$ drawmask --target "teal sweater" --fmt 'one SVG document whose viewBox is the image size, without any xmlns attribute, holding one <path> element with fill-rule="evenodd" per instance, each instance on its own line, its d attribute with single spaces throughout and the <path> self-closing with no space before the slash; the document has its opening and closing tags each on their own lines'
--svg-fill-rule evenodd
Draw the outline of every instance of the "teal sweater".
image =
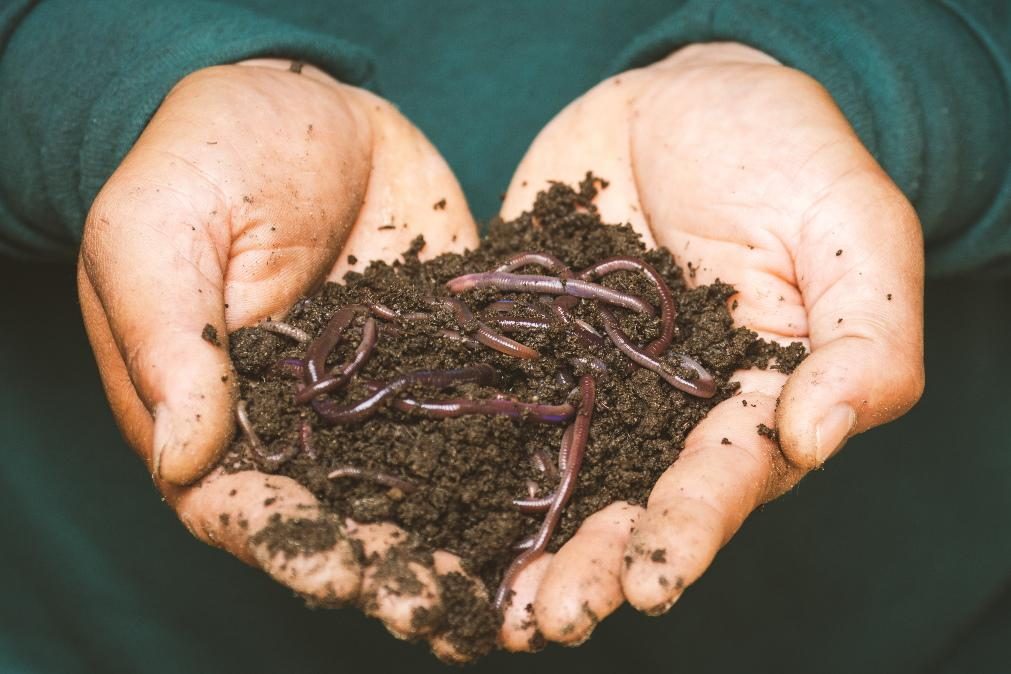
<svg viewBox="0 0 1011 674">
<path fill-rule="evenodd" d="M 512 170 L 537 131 L 562 106 L 611 72 L 656 60 L 680 46 L 698 41 L 733 40 L 750 44 L 814 76 L 828 88 L 866 144 L 915 205 L 925 228 L 929 268 L 935 275 L 984 268 L 1011 269 L 1011 4 L 1001 0 L 865 0 L 858 2 L 731 0 L 651 0 L 633 4 L 599 2 L 447 2 L 434 11 L 421 2 L 271 2 L 267 0 L 148 2 L 144 1 L 16 0 L 0 12 L 0 249 L 24 256 L 67 256 L 75 250 L 87 208 L 171 86 L 196 68 L 262 55 L 294 57 L 319 65 L 343 81 L 376 89 L 395 103 L 433 139 L 457 173 L 479 219 L 490 217 Z"/>
</svg>

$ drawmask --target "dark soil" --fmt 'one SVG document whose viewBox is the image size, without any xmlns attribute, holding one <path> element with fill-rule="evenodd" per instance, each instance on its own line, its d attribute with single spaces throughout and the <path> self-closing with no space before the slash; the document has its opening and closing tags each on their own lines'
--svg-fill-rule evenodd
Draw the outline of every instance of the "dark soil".
<svg viewBox="0 0 1011 674">
<path fill-rule="evenodd" d="M 328 284 L 317 294 L 298 302 L 285 321 L 316 336 L 336 310 L 350 304 L 377 302 L 403 312 L 429 312 L 429 320 L 401 321 L 396 336 L 381 330 L 378 346 L 356 379 L 335 398 L 346 403 L 367 397 L 366 380 L 387 381 L 407 371 L 489 363 L 500 373 L 495 390 L 468 384 L 446 391 L 411 390 L 416 398 L 484 397 L 501 390 L 525 401 L 562 403 L 574 389 L 558 372 L 579 376 L 588 373 L 569 363 L 574 356 L 594 355 L 608 364 L 610 372 L 600 377 L 588 448 L 576 489 L 548 549 L 558 549 L 590 514 L 619 499 L 642 505 L 660 474 L 676 460 L 687 434 L 714 405 L 732 395 L 735 387 L 726 381 L 737 368 L 756 366 L 791 371 L 805 355 L 801 345 L 784 348 L 762 341 L 750 330 L 734 328 L 726 306 L 735 289 L 721 283 L 689 289 L 668 250 L 646 250 L 629 225 L 602 225 L 592 202 L 601 183 L 589 178 L 576 190 L 558 183 L 539 195 L 533 209 L 511 222 L 493 222 L 479 249 L 419 262 L 420 238 L 394 265 L 374 262 L 362 273 L 348 273 L 344 285 Z M 528 481 L 535 481 L 544 495 L 556 486 L 532 465 L 531 450 L 557 452 L 564 427 L 475 415 L 437 421 L 387 408 L 360 424 L 326 427 L 310 407 L 294 402 L 296 381 L 273 368 L 282 358 L 303 357 L 306 346 L 258 328 L 244 328 L 230 335 L 231 354 L 240 376 L 240 393 L 260 438 L 273 451 L 298 443 L 302 421 L 311 422 L 317 460 L 302 452 L 275 471 L 303 483 L 337 514 L 363 522 L 392 521 L 415 535 L 413 546 L 454 551 L 493 594 L 504 570 L 514 557 L 513 544 L 536 531 L 543 516 L 520 514 L 510 501 L 528 496 Z M 509 335 L 541 352 L 537 360 L 522 360 L 439 336 L 441 329 L 459 329 L 450 311 L 429 309 L 422 298 L 447 295 L 444 282 L 461 274 L 490 270 L 519 251 L 551 252 L 577 271 L 615 254 L 641 257 L 656 266 L 673 290 L 677 308 L 677 331 L 671 351 L 691 354 L 716 376 L 719 392 L 708 401 L 682 393 L 645 369 L 630 370 L 628 359 L 608 343 L 594 352 L 560 327 L 544 332 L 517 332 Z M 440 579 L 447 622 L 461 648 L 474 655 L 493 647 L 497 620 L 488 603 L 474 601 L 468 578 L 452 573 Z M 332 541 L 327 533 L 308 523 L 277 523 L 259 536 L 277 549 L 294 555 Z M 326 479 L 334 468 L 348 464 L 392 474 L 418 485 L 410 492 L 356 479 Z M 647 277 L 621 271 L 604 278 L 603 285 L 633 292 L 658 306 L 658 297 Z M 618 309 L 620 323 L 636 344 L 644 344 L 658 336 L 658 320 Z M 265 469 L 240 432 L 225 459 L 226 470 Z M 483 289 L 466 292 L 460 298 L 476 311 L 496 299 L 510 298 L 530 307 L 541 297 Z M 363 316 L 354 323 L 328 361 L 328 367 L 347 362 L 360 338 Z M 573 313 L 604 332 L 593 302 L 581 301 Z M 532 267 L 519 272 L 545 273 Z"/>
</svg>

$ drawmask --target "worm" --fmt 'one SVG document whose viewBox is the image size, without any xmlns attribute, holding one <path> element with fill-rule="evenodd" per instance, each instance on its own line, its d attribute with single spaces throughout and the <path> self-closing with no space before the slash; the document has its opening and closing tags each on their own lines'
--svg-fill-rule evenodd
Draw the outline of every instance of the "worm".
<svg viewBox="0 0 1011 674">
<path fill-rule="evenodd" d="M 660 298 L 661 316 L 660 320 L 661 334 L 645 348 L 645 352 L 655 358 L 665 352 L 674 338 L 676 312 L 672 291 L 658 271 L 648 262 L 629 257 L 620 256 L 607 259 L 596 264 L 584 270 L 578 274 L 579 278 L 585 280 L 608 275 L 617 271 L 637 271 L 646 275 L 653 283 Z"/>
<path fill-rule="evenodd" d="M 297 403 L 305 404 L 320 394 L 331 391 L 344 386 L 365 363 L 373 351 L 378 341 L 376 320 L 370 316 L 363 326 L 361 340 L 352 357 L 347 363 L 331 372 L 326 378 L 321 378 L 306 386 L 296 393 L 295 399 Z"/>
<path fill-rule="evenodd" d="M 329 424 L 346 424 L 366 420 L 375 414 L 387 399 L 413 386 L 422 385 L 434 388 L 444 388 L 461 383 L 476 383 L 489 386 L 495 380 L 495 370 L 487 363 L 449 370 L 422 370 L 407 373 L 382 386 L 364 400 L 346 405 L 340 405 L 333 401 L 317 398 L 312 401 L 313 409 Z"/>
<path fill-rule="evenodd" d="M 262 461 L 264 468 L 271 471 L 276 470 L 282 465 L 294 457 L 298 452 L 298 446 L 289 446 L 276 453 L 270 453 L 256 432 L 249 418 L 245 401 L 241 400 L 236 404 L 236 417 L 240 427 L 256 456 Z"/>
<path fill-rule="evenodd" d="M 311 338 L 305 331 L 284 322 L 266 320 L 259 323 L 257 327 L 266 331 L 288 337 L 298 342 L 303 343 L 309 342 Z"/>
<path fill-rule="evenodd" d="M 587 281 L 576 279 L 563 279 L 549 276 L 516 274 L 500 272 L 485 272 L 459 276 L 447 282 L 446 287 L 451 293 L 458 294 L 470 289 L 490 287 L 500 290 L 555 295 L 569 295 L 584 299 L 595 299 L 640 313 L 652 316 L 655 312 L 652 306 L 640 298 Z"/>
<path fill-rule="evenodd" d="M 596 383 L 593 377 L 584 375 L 580 380 L 581 401 L 575 420 L 571 425 L 572 433 L 565 468 L 562 472 L 558 488 L 554 491 L 552 501 L 532 544 L 518 555 L 506 570 L 495 596 L 494 603 L 496 609 L 502 610 L 519 573 L 535 560 L 543 554 L 557 526 L 562 511 L 573 493 L 587 444 L 596 393 Z"/>
<path fill-rule="evenodd" d="M 402 478 L 386 473 L 374 470 L 347 465 L 337 468 L 327 475 L 328 479 L 333 480 L 343 478 L 351 478 L 368 480 L 391 488 L 395 488 L 399 489 L 405 493 L 409 493 L 415 491 L 417 487 L 414 483 Z"/>
<path fill-rule="evenodd" d="M 679 363 L 697 374 L 696 379 L 689 379 L 677 374 L 669 367 L 634 346 L 617 324 L 615 317 L 608 309 L 599 306 L 599 311 L 607 333 L 616 347 L 637 364 L 656 373 L 673 386 L 684 392 L 703 398 L 711 398 L 716 392 L 715 379 L 696 361 L 685 354 L 678 354 Z"/>
</svg>

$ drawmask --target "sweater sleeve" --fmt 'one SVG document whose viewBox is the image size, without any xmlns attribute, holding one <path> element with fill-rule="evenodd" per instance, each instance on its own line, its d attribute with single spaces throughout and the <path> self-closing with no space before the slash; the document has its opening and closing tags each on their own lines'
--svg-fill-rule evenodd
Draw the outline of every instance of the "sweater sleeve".
<svg viewBox="0 0 1011 674">
<path fill-rule="evenodd" d="M 75 0 L 13 0 L 0 9 L 0 221 L 0 252 L 26 257 L 57 258 L 74 254 L 86 214 L 97 192 L 128 151 L 168 91 L 185 75 L 200 68 L 260 56 L 288 57 L 313 63 L 344 82 L 368 87 L 372 76 L 372 62 L 364 51 L 341 39 L 282 23 L 241 8 L 198 0 L 165 3 L 145 0 L 105 0 L 98 2 Z"/>
<path fill-rule="evenodd" d="M 862 0 L 850 2 L 823 2 L 819 0 L 687 0 L 654 28 L 637 39 L 620 58 L 615 70 L 646 65 L 690 43 L 734 40 L 760 49 L 787 65 L 809 73 L 829 90 L 867 147 L 913 203 L 922 221 L 927 245 L 928 273 L 940 275 L 983 269 L 1011 272 L 1011 6 L 1004 0 Z"/>
</svg>

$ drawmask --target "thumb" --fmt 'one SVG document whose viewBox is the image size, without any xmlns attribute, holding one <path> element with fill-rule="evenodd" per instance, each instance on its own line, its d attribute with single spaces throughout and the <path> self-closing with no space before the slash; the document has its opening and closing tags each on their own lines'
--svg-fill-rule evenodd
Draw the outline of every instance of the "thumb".
<svg viewBox="0 0 1011 674">
<path fill-rule="evenodd" d="M 807 308 L 812 353 L 788 380 L 780 399 L 777 422 L 782 449 L 790 460 L 805 469 L 820 466 L 853 435 L 901 416 L 918 401 L 924 386 L 923 349 L 923 261 L 921 228 L 912 207 L 883 173 L 876 169 L 852 173 L 836 183 L 806 214 L 796 258 L 797 279 Z"/>
<path fill-rule="evenodd" d="M 138 428 L 153 425 L 153 430 L 140 436 L 150 438 L 150 446 L 137 448 L 148 462 L 155 476 L 180 485 L 198 479 L 211 465 L 233 430 L 232 408 L 234 380 L 227 350 L 223 292 L 225 254 L 212 240 L 193 211 L 183 212 L 161 188 L 114 179 L 97 199 L 85 227 L 80 259 L 82 283 L 86 280 L 97 301 L 86 306 L 85 322 L 105 322 L 117 350 L 95 350 L 107 387 L 111 385 L 107 372 L 124 368 L 126 377 L 117 378 L 119 387 L 134 387 L 135 397 L 120 391 L 109 395 L 121 427 Z M 139 398 L 144 407 L 116 405 L 116 401 Z"/>
</svg>

